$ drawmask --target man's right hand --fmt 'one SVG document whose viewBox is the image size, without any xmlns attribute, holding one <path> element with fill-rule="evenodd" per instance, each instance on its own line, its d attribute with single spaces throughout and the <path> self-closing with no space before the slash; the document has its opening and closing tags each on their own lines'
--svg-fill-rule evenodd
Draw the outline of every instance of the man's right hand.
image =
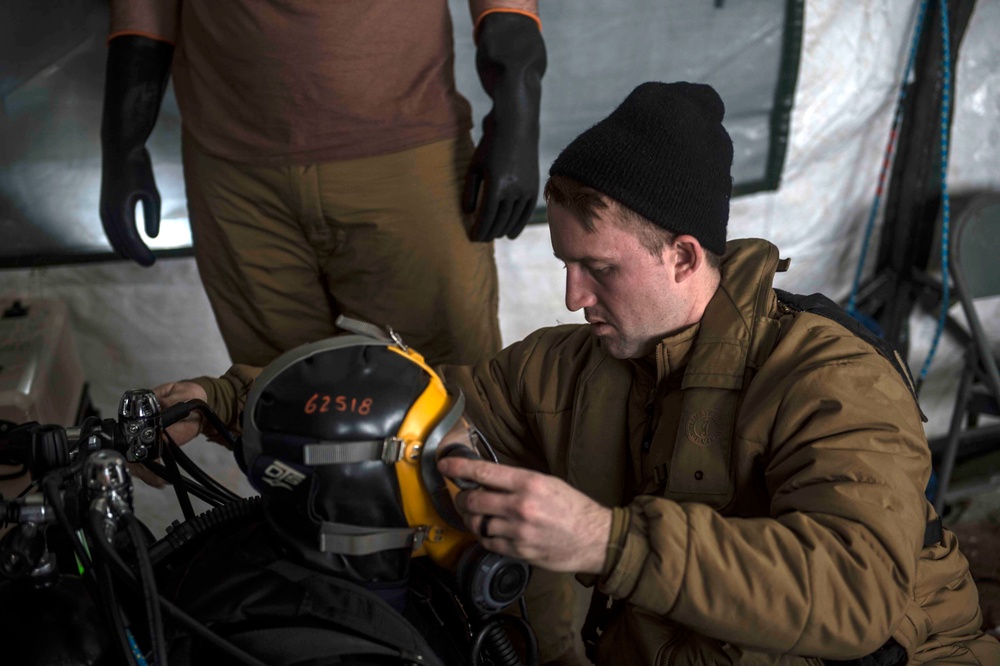
<svg viewBox="0 0 1000 666">
<path fill-rule="evenodd" d="M 494 552 L 519 558 L 534 566 L 557 572 L 600 573 L 604 567 L 612 523 L 612 510 L 603 506 L 557 477 L 501 464 L 455 456 L 442 458 L 438 463 L 440 473 L 450 479 L 463 479 L 476 484 L 477 488 L 460 491 L 454 503 L 469 530 L 478 535 L 483 546 Z"/>
<path fill-rule="evenodd" d="M 150 157 L 145 144 L 155 125 L 169 77 L 174 46 L 165 42 L 130 34 L 116 37 L 109 41 L 101 135 L 102 145 L 102 179 L 100 201 L 100 215 L 105 232 L 112 247 L 119 255 L 145 266 L 151 265 L 156 259 L 138 233 L 135 216 L 135 205 L 142 202 L 146 233 L 155 237 L 159 231 L 161 201 L 154 180 Z"/>
</svg>

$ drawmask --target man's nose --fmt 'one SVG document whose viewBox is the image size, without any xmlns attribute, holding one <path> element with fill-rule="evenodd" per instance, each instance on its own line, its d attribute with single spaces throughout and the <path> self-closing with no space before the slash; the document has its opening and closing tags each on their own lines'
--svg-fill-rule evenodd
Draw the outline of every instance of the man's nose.
<svg viewBox="0 0 1000 666">
<path fill-rule="evenodd" d="M 596 305 L 597 300 L 593 291 L 589 286 L 587 277 L 584 273 L 581 268 L 570 265 L 567 267 L 566 276 L 566 286 L 565 301 L 567 309 L 571 311 L 575 311 Z"/>
</svg>

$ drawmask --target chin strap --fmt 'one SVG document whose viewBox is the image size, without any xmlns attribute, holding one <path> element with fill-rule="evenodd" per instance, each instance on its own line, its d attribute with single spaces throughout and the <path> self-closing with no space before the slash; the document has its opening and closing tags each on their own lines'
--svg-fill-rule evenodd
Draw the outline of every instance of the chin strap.
<svg viewBox="0 0 1000 666">
<path fill-rule="evenodd" d="M 320 529 L 319 544 L 321 552 L 357 556 L 368 555 L 387 550 L 406 548 L 418 549 L 426 536 L 427 528 L 371 528 L 342 523 L 323 522 Z"/>
</svg>

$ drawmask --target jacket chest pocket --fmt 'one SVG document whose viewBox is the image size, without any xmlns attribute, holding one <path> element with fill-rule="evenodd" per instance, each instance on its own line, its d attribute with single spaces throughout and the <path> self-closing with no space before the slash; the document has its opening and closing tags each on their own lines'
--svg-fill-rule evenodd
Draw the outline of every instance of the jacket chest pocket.
<svg viewBox="0 0 1000 666">
<path fill-rule="evenodd" d="M 730 505 L 734 495 L 734 482 L 732 469 L 735 415 L 739 393 L 732 390 L 697 387 L 682 391 L 683 399 L 675 404 L 667 404 L 652 433 L 643 441 L 640 456 L 643 481 L 640 485 L 640 494 L 653 494 L 677 501 L 695 501 L 720 509 Z"/>
</svg>

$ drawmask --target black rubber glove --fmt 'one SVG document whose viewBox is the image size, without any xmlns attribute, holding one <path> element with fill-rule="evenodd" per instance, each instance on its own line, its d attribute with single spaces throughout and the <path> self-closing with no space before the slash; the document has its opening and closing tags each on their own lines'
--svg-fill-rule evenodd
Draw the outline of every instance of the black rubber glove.
<svg viewBox="0 0 1000 666">
<path fill-rule="evenodd" d="M 487 242 L 504 235 L 512 239 L 518 236 L 534 210 L 539 188 L 538 147 L 541 82 L 546 66 L 546 50 L 537 22 L 526 15 L 498 11 L 484 17 L 478 28 L 477 69 L 484 88 L 494 101 L 493 108 L 483 121 L 483 136 L 473 155 L 464 188 L 463 209 L 468 215 L 475 211 L 480 195 L 480 187 L 484 187 L 478 216 L 470 234 L 471 240 Z"/>
<path fill-rule="evenodd" d="M 100 203 L 100 215 L 104 229 L 113 249 L 123 258 L 131 259 L 144 266 L 152 265 L 156 258 L 140 237 L 136 227 L 135 204 L 142 202 L 146 233 L 153 238 L 159 233 L 161 199 L 154 180 L 149 154 L 144 144 L 154 128 L 169 77 L 174 47 L 167 43 L 136 35 L 123 35 L 109 41 L 101 135 L 102 145 L 102 177 Z"/>
</svg>

